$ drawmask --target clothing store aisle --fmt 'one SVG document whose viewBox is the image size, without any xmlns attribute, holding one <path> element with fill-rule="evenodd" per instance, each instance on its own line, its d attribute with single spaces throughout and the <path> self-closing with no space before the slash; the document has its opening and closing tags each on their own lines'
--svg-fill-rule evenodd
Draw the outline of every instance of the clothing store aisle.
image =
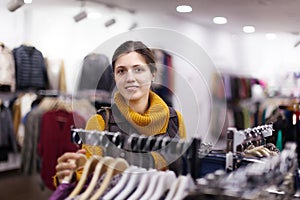
<svg viewBox="0 0 300 200">
<path fill-rule="evenodd" d="M 0 173 L 0 189 L 1 193 L 0 195 L 0 199 L 13 200 L 47 200 L 50 196 L 52 193 L 52 191 L 46 188 L 42 189 L 40 175 L 38 174 L 32 175 L 30 176 L 21 174 L 18 170 L 13 170 L 15 171 L 4 172 Z"/>
</svg>

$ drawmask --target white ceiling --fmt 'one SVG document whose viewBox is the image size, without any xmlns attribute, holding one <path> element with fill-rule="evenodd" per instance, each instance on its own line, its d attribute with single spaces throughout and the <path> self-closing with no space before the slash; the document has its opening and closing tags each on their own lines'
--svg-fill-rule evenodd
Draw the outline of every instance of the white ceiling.
<svg viewBox="0 0 300 200">
<path fill-rule="evenodd" d="M 188 20 L 207 27 L 225 30 L 234 33 L 242 33 L 242 25 L 254 25 L 257 32 L 281 32 L 296 33 L 300 32 L 300 11 L 300 0 L 87 0 L 89 4 L 95 2 L 105 3 L 113 5 L 123 9 L 135 10 L 137 12 L 144 12 L 156 14 L 161 13 Z M 40 4 L 51 5 L 58 4 L 62 6 L 69 6 L 80 5 L 79 0 L 33 0 L 33 3 Z M 176 13 L 175 9 L 178 4 L 184 4 L 191 5 L 194 10 L 190 13 Z M 211 18 L 215 16 L 226 16 L 229 22 L 225 25 L 214 25 Z"/>
</svg>

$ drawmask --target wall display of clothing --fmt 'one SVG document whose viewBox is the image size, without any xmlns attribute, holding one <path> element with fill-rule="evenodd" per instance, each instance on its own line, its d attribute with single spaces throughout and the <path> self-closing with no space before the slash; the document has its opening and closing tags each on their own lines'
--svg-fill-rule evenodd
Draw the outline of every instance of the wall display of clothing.
<svg viewBox="0 0 300 200">
<path fill-rule="evenodd" d="M 15 75 L 15 64 L 13 54 L 11 50 L 7 47 L 6 47 L 4 43 L 0 42 L 0 91 L 5 92 L 14 92 L 15 90 L 15 84 L 16 80 Z"/>
<path fill-rule="evenodd" d="M 172 106 L 172 100 L 174 88 L 174 76 L 173 69 L 172 56 L 166 52 L 162 50 L 158 49 L 154 49 L 153 51 L 155 55 L 157 64 L 157 73 L 153 86 L 153 91 L 157 93 L 169 106 Z"/>
<path fill-rule="evenodd" d="M 19 90 L 32 90 L 47 89 L 48 87 L 48 77 L 44 58 L 42 52 L 37 49 L 34 46 L 22 45 L 20 47 L 14 48 L 12 52 L 13 52 L 15 62 L 15 66 L 16 72 L 15 70 L 16 78 L 16 89 Z"/>
<path fill-rule="evenodd" d="M 270 98 L 267 98 L 260 108 L 259 116 L 261 121 L 264 122 L 273 123 L 274 127 L 274 135 L 267 140 L 273 143 L 280 149 L 284 147 L 287 142 L 295 142 L 299 147 L 300 143 L 300 136 L 299 138 L 300 130 L 300 120 L 299 116 L 300 110 L 299 101 L 297 98 L 281 97 L 274 97 Z M 297 148 L 298 158 L 298 163 L 300 163 L 300 158 L 299 154 L 300 152 L 300 148 Z"/>
<path fill-rule="evenodd" d="M 103 54 L 93 53 L 91 53 L 86 56 L 83 60 L 82 68 L 79 81 L 78 87 L 78 91 L 87 90 L 103 90 L 109 92 L 111 92 L 114 88 L 114 84 L 113 73 L 111 65 L 109 64 L 109 60 L 107 56 Z"/>
<path fill-rule="evenodd" d="M 212 127 L 218 127 L 223 126 L 223 118 L 225 118 L 225 129 L 223 129 L 221 136 L 226 136 L 226 127 L 235 127 L 241 130 L 250 127 L 254 127 L 264 123 L 259 122 L 259 114 L 260 104 L 263 97 L 264 99 L 264 94 L 257 94 L 256 86 L 263 90 L 264 84 L 261 80 L 254 78 L 229 74 L 223 73 L 225 74 L 221 74 L 223 81 L 220 83 L 218 78 L 219 74 L 214 74 L 213 79 L 213 86 L 212 92 L 214 100 L 216 104 L 213 108 L 213 112 L 217 112 L 221 109 L 226 109 L 224 112 L 226 116 L 215 115 L 212 121 L 216 124 Z M 212 132 L 218 134 L 218 128 L 213 128 Z"/>
<path fill-rule="evenodd" d="M 14 96 L 12 99 L 3 99 L 5 100 L 0 99 L 0 162 L 4 161 L 8 161 L 8 154 L 11 152 L 15 153 L 19 152 L 16 136 L 14 130 L 12 113 L 10 107 L 14 100 Z"/>
<path fill-rule="evenodd" d="M 52 90 L 60 91 L 60 92 L 64 93 L 67 91 L 66 84 L 65 69 L 64 65 L 64 61 L 61 59 L 45 58 L 47 73 L 49 81 L 49 89 Z"/>
<path fill-rule="evenodd" d="M 65 152 L 76 151 L 79 147 L 70 141 L 70 131 L 72 126 L 84 128 L 87 120 L 95 110 L 91 103 L 81 99 L 70 99 L 60 94 L 58 97 L 47 97 L 43 96 L 38 103 L 33 105 L 31 110 L 28 112 L 24 121 L 25 130 L 24 141 L 22 148 L 21 170 L 23 174 L 29 175 L 39 171 L 40 173 L 44 184 L 50 189 L 54 189 L 52 178 L 55 173 L 55 167 L 57 159 L 60 156 Z"/>
</svg>

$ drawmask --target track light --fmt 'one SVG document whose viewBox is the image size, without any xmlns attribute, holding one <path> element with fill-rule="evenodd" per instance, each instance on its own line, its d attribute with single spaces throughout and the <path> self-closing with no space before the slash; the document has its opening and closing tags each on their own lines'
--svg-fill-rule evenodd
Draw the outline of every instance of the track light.
<svg viewBox="0 0 300 200">
<path fill-rule="evenodd" d="M 76 23 L 77 22 L 78 22 L 82 20 L 88 16 L 86 11 L 82 11 L 80 12 L 76 15 L 73 17 Z"/>
<path fill-rule="evenodd" d="M 112 19 L 111 19 L 107 21 L 106 21 L 104 25 L 106 26 L 104 27 L 108 27 L 114 24 L 116 21 L 113 17 Z"/>
<path fill-rule="evenodd" d="M 129 30 L 131 30 L 135 29 L 138 25 L 135 21 L 132 25 L 131 23 L 131 27 L 130 25 Z"/>
<path fill-rule="evenodd" d="M 12 12 L 13 12 L 25 4 L 24 1 L 25 0 L 10 0 L 7 5 L 7 9 Z"/>
</svg>

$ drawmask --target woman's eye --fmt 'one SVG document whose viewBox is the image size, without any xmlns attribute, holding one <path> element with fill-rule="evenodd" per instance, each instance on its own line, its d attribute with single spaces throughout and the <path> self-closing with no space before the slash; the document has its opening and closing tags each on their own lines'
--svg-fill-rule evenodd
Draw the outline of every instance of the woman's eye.
<svg viewBox="0 0 300 200">
<path fill-rule="evenodd" d="M 142 72 L 143 70 L 143 68 L 142 67 L 138 67 L 134 70 L 137 72 Z"/>
<path fill-rule="evenodd" d="M 123 69 L 119 69 L 118 71 L 117 69 L 117 74 L 121 74 L 125 72 L 124 71 Z"/>
</svg>

